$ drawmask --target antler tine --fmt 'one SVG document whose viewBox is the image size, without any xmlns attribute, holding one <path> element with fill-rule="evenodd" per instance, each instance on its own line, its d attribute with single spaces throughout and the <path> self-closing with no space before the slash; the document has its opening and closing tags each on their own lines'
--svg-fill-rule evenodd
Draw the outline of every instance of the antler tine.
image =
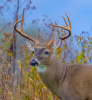
<svg viewBox="0 0 92 100">
<path fill-rule="evenodd" d="M 62 16 L 66 24 L 66 26 L 62 26 L 50 24 L 51 25 L 54 27 L 61 27 L 59 28 L 64 29 L 68 31 L 69 31 L 69 35 L 68 35 L 64 37 L 61 37 L 59 38 L 63 40 L 67 38 L 71 35 L 71 23 L 69 18 L 67 14 L 68 13 L 65 13 L 68 19 L 69 23 L 69 26 L 68 23 L 67 24 L 66 19 Z"/>
<path fill-rule="evenodd" d="M 71 29 L 71 23 L 69 17 L 65 11 L 65 13 L 68 19 L 70 27 Z"/>
<path fill-rule="evenodd" d="M 47 43 L 46 44 L 48 47 L 53 44 L 55 40 L 54 39 L 54 35 L 53 33 L 52 39 Z"/>
<path fill-rule="evenodd" d="M 23 27 L 24 15 L 24 11 L 23 9 L 22 20 L 18 21 L 17 22 L 18 16 L 17 17 L 14 25 L 14 29 L 21 35 L 26 38 L 36 43 L 38 43 L 38 40 L 36 40 L 27 35 L 23 32 Z M 20 23 L 21 21 L 21 25 L 20 29 L 17 28 L 17 24 Z"/>
<path fill-rule="evenodd" d="M 22 19 L 23 21 L 21 23 L 21 27 L 20 28 L 22 32 L 23 30 L 23 25 L 24 17 L 24 13 L 25 9 L 23 10 Z"/>
<path fill-rule="evenodd" d="M 18 19 L 18 18 L 18 15 L 15 21 L 16 23 Z"/>
<path fill-rule="evenodd" d="M 67 27 L 69 27 L 67 22 L 66 21 L 65 17 L 63 16 L 62 16 L 65 22 Z"/>
</svg>

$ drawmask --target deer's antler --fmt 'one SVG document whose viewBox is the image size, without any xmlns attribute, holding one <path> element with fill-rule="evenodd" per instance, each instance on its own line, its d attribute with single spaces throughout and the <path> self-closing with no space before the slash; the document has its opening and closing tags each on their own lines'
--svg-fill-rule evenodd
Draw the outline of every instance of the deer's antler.
<svg viewBox="0 0 92 100">
<path fill-rule="evenodd" d="M 40 42 L 39 41 L 38 39 L 36 40 L 31 37 L 27 35 L 23 32 L 23 26 L 24 16 L 24 12 L 25 8 L 23 11 L 22 18 L 22 19 L 23 20 L 17 21 L 18 19 L 18 15 L 17 17 L 14 25 L 14 29 L 21 35 L 26 38 L 36 43 Z M 20 23 L 21 21 L 21 25 L 20 29 L 17 28 L 17 24 Z M 39 37 L 39 36 L 38 35 L 38 37 Z"/>
<path fill-rule="evenodd" d="M 71 35 L 71 23 L 69 18 L 67 14 L 68 13 L 65 13 L 68 19 L 69 23 L 69 26 L 68 23 L 66 21 L 65 17 L 62 16 L 66 24 L 66 26 L 62 26 L 50 24 L 51 25 L 54 27 L 58 27 L 65 30 L 69 31 L 69 34 L 68 35 L 64 37 L 61 37 L 59 38 L 63 40 L 67 38 Z M 53 45 L 54 39 L 53 38 L 46 44 L 50 46 L 52 43 Z"/>
</svg>

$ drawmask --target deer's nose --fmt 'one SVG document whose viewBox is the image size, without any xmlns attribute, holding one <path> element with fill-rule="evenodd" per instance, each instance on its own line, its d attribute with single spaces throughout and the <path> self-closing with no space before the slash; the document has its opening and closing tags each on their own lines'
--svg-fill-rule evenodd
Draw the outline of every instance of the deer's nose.
<svg viewBox="0 0 92 100">
<path fill-rule="evenodd" d="M 34 58 L 30 61 L 30 65 L 34 66 L 38 65 L 38 63 Z"/>
</svg>

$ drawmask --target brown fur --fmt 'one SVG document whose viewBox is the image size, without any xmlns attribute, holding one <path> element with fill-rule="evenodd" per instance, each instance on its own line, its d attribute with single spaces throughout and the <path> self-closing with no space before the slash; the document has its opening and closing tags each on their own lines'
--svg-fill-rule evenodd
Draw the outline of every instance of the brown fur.
<svg viewBox="0 0 92 100">
<path fill-rule="evenodd" d="M 52 48 L 49 48 L 50 56 L 46 59 L 41 58 L 40 60 L 38 56 L 38 58 L 42 63 L 42 64 L 46 65 L 47 69 L 46 72 L 42 73 L 39 73 L 40 76 L 45 85 L 60 99 L 67 100 L 92 100 L 92 65 L 80 64 L 65 64 L 61 63 L 61 62 L 54 53 L 53 54 Z M 36 45 L 35 47 L 37 47 Z M 46 49 L 48 49 L 47 47 Z"/>
</svg>

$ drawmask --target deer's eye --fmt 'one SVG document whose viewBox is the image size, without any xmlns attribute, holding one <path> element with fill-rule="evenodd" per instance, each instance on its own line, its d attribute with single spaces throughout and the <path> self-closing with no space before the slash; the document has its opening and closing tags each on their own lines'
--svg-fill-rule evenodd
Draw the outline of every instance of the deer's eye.
<svg viewBox="0 0 92 100">
<path fill-rule="evenodd" d="M 48 54 L 49 54 L 49 51 L 46 51 L 43 53 Z"/>
</svg>

